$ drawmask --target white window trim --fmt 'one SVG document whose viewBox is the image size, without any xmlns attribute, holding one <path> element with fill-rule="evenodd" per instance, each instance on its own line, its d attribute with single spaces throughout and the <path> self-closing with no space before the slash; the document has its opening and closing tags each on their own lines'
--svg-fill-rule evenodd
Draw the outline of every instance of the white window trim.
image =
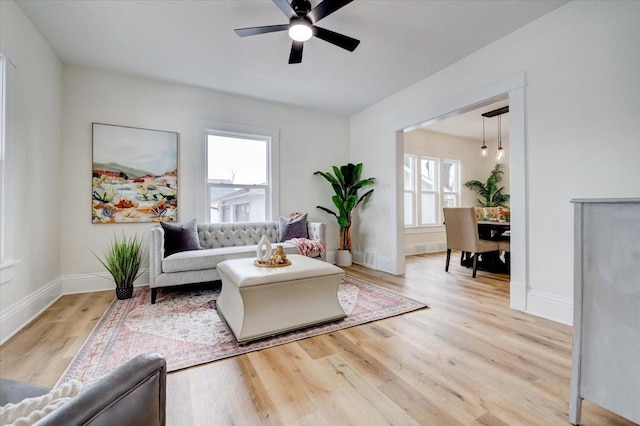
<svg viewBox="0 0 640 426">
<path fill-rule="evenodd" d="M 6 120 L 5 116 L 6 106 L 6 60 L 5 56 L 0 53 L 0 268 L 4 270 L 5 260 L 5 213 L 4 209 L 5 203 L 5 184 L 6 180 L 5 175 L 5 138 Z"/>
<path fill-rule="evenodd" d="M 196 134 L 201 142 L 202 161 L 198 162 L 196 175 L 200 177 L 202 184 L 200 193 L 196 194 L 197 222 L 205 223 L 209 221 L 207 165 L 208 158 L 207 147 L 207 138 L 209 134 L 227 135 L 237 137 L 244 137 L 263 140 L 268 137 L 268 168 L 267 172 L 269 183 L 269 193 L 266 198 L 268 206 L 266 210 L 266 220 L 275 220 L 280 210 L 279 153 L 279 145 L 280 133 L 278 129 L 267 128 L 238 124 L 219 122 L 202 119 L 196 121 Z"/>
<path fill-rule="evenodd" d="M 5 173 L 6 151 L 7 116 L 9 112 L 7 104 L 7 65 L 17 68 L 6 56 L 0 53 L 0 137 L 0 285 L 10 282 L 14 279 L 16 270 L 15 266 L 19 264 L 20 260 L 11 258 L 12 249 L 6 239 L 7 217 L 5 208 L 7 196 L 5 183 L 6 179 Z"/>
<path fill-rule="evenodd" d="M 262 142 L 266 143 L 267 163 L 267 184 L 243 184 L 221 183 L 210 183 L 207 178 L 207 190 L 206 192 L 207 206 L 211 206 L 211 188 L 216 187 L 221 188 L 225 187 L 230 188 L 257 189 L 263 189 L 265 192 L 265 220 L 273 220 L 269 217 L 274 217 L 271 205 L 273 192 L 272 187 L 274 183 L 270 173 L 271 163 L 270 159 L 271 141 L 271 136 L 258 135 L 216 130 L 209 130 L 206 136 L 214 136 L 225 137 L 243 140 L 250 140 Z M 235 209 L 233 210 L 235 204 L 231 204 L 231 223 L 236 221 Z M 208 147 L 209 145 L 207 139 L 207 151 L 206 155 L 208 160 L 209 156 Z M 208 218 L 211 211 L 207 211 Z"/>
<path fill-rule="evenodd" d="M 440 161 L 442 161 L 441 178 L 441 182 L 445 182 L 443 178 L 444 176 L 444 165 L 446 162 L 457 163 L 457 175 L 456 179 L 457 185 L 456 191 L 451 191 L 447 192 L 444 188 L 444 184 L 441 185 L 441 206 L 445 206 L 445 194 L 455 194 L 457 201 L 455 207 L 460 207 L 462 194 L 461 193 L 461 173 L 462 163 L 460 160 L 450 159 L 445 158 Z"/>
<path fill-rule="evenodd" d="M 417 210 L 416 206 L 417 200 L 416 182 L 417 176 L 417 161 L 418 163 L 417 155 L 413 154 L 404 154 L 404 158 L 410 158 L 412 162 L 411 178 L 412 182 L 412 189 L 404 189 L 404 182 L 403 185 L 404 194 L 410 194 L 412 199 L 412 203 L 413 209 L 411 213 L 412 217 L 412 220 L 410 224 L 404 224 L 405 229 L 415 228 L 417 225 L 417 216 L 416 218 Z M 404 160 L 403 162 L 403 178 L 404 176 Z"/>
<path fill-rule="evenodd" d="M 418 225 L 421 227 L 428 227 L 439 226 L 441 214 L 440 213 L 441 207 L 442 169 L 441 164 L 442 160 L 440 158 L 431 156 L 419 155 L 418 158 L 418 167 L 416 189 L 420 196 L 418 200 Z M 423 190 L 422 187 L 421 168 L 422 164 L 422 160 L 435 161 L 437 169 L 436 178 L 437 180 L 435 184 L 436 190 Z M 422 194 L 431 194 L 435 195 L 436 204 L 435 209 L 435 223 L 426 224 L 422 223 Z"/>
<path fill-rule="evenodd" d="M 445 201 L 445 194 L 456 194 L 457 202 L 455 207 L 459 207 L 461 202 L 461 181 L 460 183 L 462 163 L 460 160 L 436 157 L 404 152 L 402 158 L 409 157 L 413 158 L 414 163 L 413 190 L 405 190 L 403 182 L 403 194 L 411 193 L 414 201 L 413 224 L 404 224 L 405 234 L 411 234 L 428 233 L 427 229 L 435 229 L 434 232 L 438 232 L 443 228 L 442 221 L 442 207 Z M 428 160 L 433 160 L 437 163 L 438 171 L 437 191 L 430 191 L 422 190 L 421 171 L 421 163 L 423 159 Z M 436 224 L 422 224 L 422 194 L 435 194 L 436 202 Z M 457 183 L 458 185 L 457 192 L 444 192 L 444 162 L 452 162 L 457 163 Z"/>
</svg>

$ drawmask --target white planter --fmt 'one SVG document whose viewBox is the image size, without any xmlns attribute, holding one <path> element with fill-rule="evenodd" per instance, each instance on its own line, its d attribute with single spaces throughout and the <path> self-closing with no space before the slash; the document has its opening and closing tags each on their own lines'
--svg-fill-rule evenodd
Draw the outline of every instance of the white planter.
<svg viewBox="0 0 640 426">
<path fill-rule="evenodd" d="M 337 250 L 336 253 L 336 265 L 339 266 L 351 266 L 352 264 L 352 253 L 348 250 Z"/>
</svg>

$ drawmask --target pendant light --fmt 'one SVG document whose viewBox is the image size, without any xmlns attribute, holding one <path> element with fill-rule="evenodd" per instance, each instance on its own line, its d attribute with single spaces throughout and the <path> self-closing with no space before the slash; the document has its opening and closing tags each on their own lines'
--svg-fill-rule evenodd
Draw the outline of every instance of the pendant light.
<svg viewBox="0 0 640 426">
<path fill-rule="evenodd" d="M 504 156 L 504 150 L 502 146 L 501 131 L 501 115 L 498 115 L 498 148 L 496 154 L 496 162 L 500 163 L 502 160 Z"/>
<path fill-rule="evenodd" d="M 481 157 L 487 157 L 488 151 L 488 147 L 486 146 L 485 137 L 485 118 L 483 115 L 483 143 L 481 149 Z"/>
<path fill-rule="evenodd" d="M 481 154 L 484 158 L 487 154 L 487 147 L 485 141 L 485 133 L 484 118 L 498 117 L 498 149 L 496 153 L 496 161 L 499 162 L 504 158 L 504 154 L 505 152 L 502 146 L 501 125 L 501 115 L 509 112 L 509 105 L 481 114 L 483 117 L 483 145 L 481 148 Z"/>
</svg>

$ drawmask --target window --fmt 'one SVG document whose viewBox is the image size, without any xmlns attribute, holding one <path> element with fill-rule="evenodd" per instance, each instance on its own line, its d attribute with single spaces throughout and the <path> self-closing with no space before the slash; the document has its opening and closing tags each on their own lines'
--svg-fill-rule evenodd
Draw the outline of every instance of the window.
<svg viewBox="0 0 640 426">
<path fill-rule="evenodd" d="M 16 175 L 17 169 L 17 161 L 10 162 L 13 152 L 11 148 L 14 141 L 15 128 L 14 124 L 15 104 L 15 84 L 16 66 L 6 57 L 0 53 L 0 285 L 12 280 L 15 275 L 15 267 L 20 261 L 13 257 L 15 253 L 16 229 L 15 222 L 16 218 L 15 203 L 17 186 L 5 183 Z"/>
<path fill-rule="evenodd" d="M 420 225 L 437 225 L 439 206 L 439 163 L 438 159 L 421 157 L 420 162 L 420 180 L 419 180 L 421 199 L 421 218 Z"/>
<path fill-rule="evenodd" d="M 460 162 L 453 160 L 443 160 L 443 207 L 455 207 L 460 205 Z"/>
<path fill-rule="evenodd" d="M 234 204 L 234 222 L 246 222 L 250 220 L 250 203 L 244 203 L 240 204 Z"/>
<path fill-rule="evenodd" d="M 415 167 L 416 161 L 416 157 L 412 155 L 405 155 L 404 158 L 404 222 L 405 226 L 415 226 L 415 190 L 416 172 Z"/>
<path fill-rule="evenodd" d="M 434 226 L 441 225 L 441 215 L 442 207 L 452 207 L 460 205 L 460 162 L 455 160 L 442 160 L 438 158 L 405 154 L 404 159 L 404 221 L 405 227 L 422 226 Z M 419 170 L 416 169 L 416 164 L 419 164 Z M 417 224 L 415 218 L 419 218 Z"/>
<path fill-rule="evenodd" d="M 251 135 L 218 131 L 209 131 L 207 135 L 207 172 L 208 222 L 235 222 L 264 221 L 271 219 L 272 192 L 273 183 L 270 178 L 271 139 L 269 136 Z"/>
<path fill-rule="evenodd" d="M 5 255 L 4 208 L 5 204 L 4 200 L 5 194 L 4 184 L 5 180 L 5 132 L 6 128 L 5 115 L 5 98 L 6 94 L 5 81 L 5 57 L 0 54 L 0 268 L 4 265 Z"/>
</svg>

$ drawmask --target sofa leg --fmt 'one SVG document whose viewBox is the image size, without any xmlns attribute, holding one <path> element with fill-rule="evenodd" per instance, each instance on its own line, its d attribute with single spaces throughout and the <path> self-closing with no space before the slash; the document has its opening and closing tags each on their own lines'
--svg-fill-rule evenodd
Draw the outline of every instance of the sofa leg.
<svg viewBox="0 0 640 426">
<path fill-rule="evenodd" d="M 158 290 L 157 288 L 152 288 L 151 291 L 151 304 L 155 304 Z"/>
</svg>

